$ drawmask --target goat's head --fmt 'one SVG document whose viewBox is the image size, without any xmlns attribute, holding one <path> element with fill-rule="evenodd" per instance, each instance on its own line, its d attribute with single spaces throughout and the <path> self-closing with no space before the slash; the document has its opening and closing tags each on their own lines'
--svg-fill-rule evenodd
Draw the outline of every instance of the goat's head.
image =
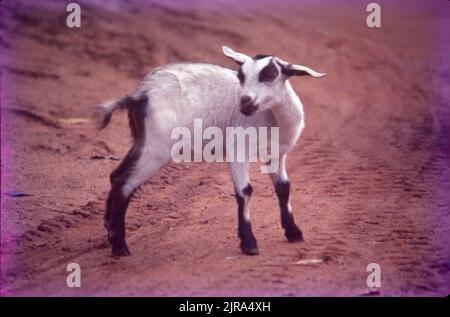
<svg viewBox="0 0 450 317">
<path fill-rule="evenodd" d="M 242 53 L 236 52 L 224 45 L 222 48 L 225 55 L 231 58 L 240 66 L 238 72 L 238 78 L 242 87 L 242 93 L 240 103 L 240 111 L 245 115 L 249 116 L 259 111 L 264 111 L 283 103 L 283 99 L 286 95 L 285 93 L 286 86 L 285 81 L 291 76 L 302 76 L 307 75 L 319 78 L 327 74 L 317 72 L 307 67 L 286 62 L 277 57 L 270 55 L 258 55 L 252 58 Z"/>
</svg>

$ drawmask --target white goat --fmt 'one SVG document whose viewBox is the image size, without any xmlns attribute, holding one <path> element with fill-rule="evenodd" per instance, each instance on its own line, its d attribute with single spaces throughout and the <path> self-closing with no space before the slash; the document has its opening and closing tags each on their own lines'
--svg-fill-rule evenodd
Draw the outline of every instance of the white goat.
<svg viewBox="0 0 450 317">
<path fill-rule="evenodd" d="M 325 75 L 303 66 L 288 63 L 276 57 L 268 55 L 259 55 L 252 58 L 223 46 L 223 53 L 234 60 L 240 66 L 238 72 L 224 67 L 205 63 L 176 63 L 157 68 L 146 77 L 139 88 L 129 95 L 119 100 L 105 103 L 99 107 L 101 115 L 100 130 L 107 125 L 114 110 L 122 108 L 128 109 L 129 122 L 133 139 L 132 147 L 122 162 L 111 174 L 111 190 L 108 197 L 105 223 L 114 256 L 130 255 L 125 239 L 125 215 L 131 194 L 171 159 L 171 149 L 175 141 L 171 137 L 171 131 L 176 127 L 192 127 L 195 119 L 201 118 L 205 127 L 214 126 L 224 129 L 228 127 L 279 127 L 279 153 L 276 172 L 270 174 L 278 198 L 281 211 L 281 220 L 287 239 L 291 242 L 303 241 L 302 233 L 295 223 L 289 201 L 290 185 L 285 167 L 286 155 L 296 142 L 300 135 L 304 126 L 304 116 L 302 104 L 288 80 L 290 76 L 309 75 L 315 77 L 321 77 Z M 230 166 L 238 207 L 238 234 L 241 240 L 240 247 L 244 254 L 254 255 L 259 253 L 256 240 L 252 232 L 248 206 L 252 191 L 249 175 L 250 162 L 231 162 Z"/>
</svg>

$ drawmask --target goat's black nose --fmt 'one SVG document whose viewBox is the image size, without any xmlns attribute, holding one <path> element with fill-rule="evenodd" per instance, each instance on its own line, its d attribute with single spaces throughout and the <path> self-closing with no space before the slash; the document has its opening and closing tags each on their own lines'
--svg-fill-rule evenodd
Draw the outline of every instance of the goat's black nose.
<svg viewBox="0 0 450 317">
<path fill-rule="evenodd" d="M 242 96 L 241 101 L 240 99 L 241 105 L 243 105 L 244 106 L 250 103 L 251 103 L 252 100 L 251 97 L 247 96 Z"/>
</svg>

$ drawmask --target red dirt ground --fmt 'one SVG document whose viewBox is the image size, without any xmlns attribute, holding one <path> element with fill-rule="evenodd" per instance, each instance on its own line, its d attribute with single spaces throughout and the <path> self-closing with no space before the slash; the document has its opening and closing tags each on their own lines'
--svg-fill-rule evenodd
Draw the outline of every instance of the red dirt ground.
<svg viewBox="0 0 450 317">
<path fill-rule="evenodd" d="M 3 57 L 1 84 L 2 131 L 2 193 L 1 200 L 2 266 L 1 290 L 3 295 L 269 295 L 281 296 L 320 295 L 366 295 L 367 264 L 380 263 L 383 277 L 379 295 L 447 295 L 450 289 L 449 214 L 450 207 L 449 68 L 442 57 L 450 56 L 450 38 L 441 31 L 449 28 L 449 1 L 413 1 L 409 7 L 388 1 L 378 1 L 382 6 L 382 29 L 367 29 L 365 5 L 355 1 L 332 5 L 320 1 L 294 2 L 259 1 L 239 6 L 237 2 L 224 1 L 137 5 L 134 0 L 104 8 L 82 1 L 82 28 L 65 28 L 66 8 L 54 0 L 32 5 L 27 1 L 1 2 L 0 43 Z M 292 206 L 306 241 L 301 244 L 288 244 L 283 237 L 276 198 L 269 179 L 253 166 L 252 183 L 255 191 L 251 203 L 254 231 L 259 243 L 261 255 L 253 257 L 243 256 L 238 248 L 236 207 L 231 181 L 225 164 L 170 164 L 139 191 L 129 207 L 127 219 L 128 239 L 132 257 L 111 258 L 102 220 L 110 173 L 125 153 L 130 137 L 124 112 L 115 116 L 109 128 L 98 134 L 89 118 L 96 103 L 131 92 L 147 72 L 164 63 L 188 60 L 211 62 L 236 67 L 220 53 L 222 44 L 251 54 L 271 53 L 329 74 L 325 79 L 294 78 L 291 82 L 304 103 L 306 118 L 305 132 L 288 159 L 288 170 L 292 183 Z M 66 288 L 66 266 L 73 261 L 82 266 L 82 288 Z M 298 260 L 320 259 L 320 264 L 294 265 Z M 5 194 L 14 190 L 33 195 L 13 198 Z"/>
</svg>

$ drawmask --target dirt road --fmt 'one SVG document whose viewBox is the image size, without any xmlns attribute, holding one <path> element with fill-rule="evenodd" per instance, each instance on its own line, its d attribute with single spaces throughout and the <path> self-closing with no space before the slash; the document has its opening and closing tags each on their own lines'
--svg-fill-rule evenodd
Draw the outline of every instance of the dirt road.
<svg viewBox="0 0 450 317">
<path fill-rule="evenodd" d="M 378 295 L 446 295 L 450 289 L 450 168 L 450 72 L 449 1 L 411 1 L 409 6 L 378 0 L 382 7 L 382 28 L 367 28 L 365 5 L 353 0 L 331 5 L 321 1 L 249 2 L 240 7 L 237 1 L 148 3 L 111 1 L 108 7 L 81 0 L 82 28 L 67 29 L 65 7 L 56 1 L 41 1 L 33 6 L 27 1 L 2 1 L 0 14 L 2 143 L 1 232 L 1 295 L 149 295 L 366 295 L 367 264 L 379 263 L 383 281 Z M 97 134 L 90 117 L 94 104 L 129 93 L 150 70 L 164 63 L 188 60 L 213 62 L 235 68 L 219 51 L 223 43 L 250 54 L 271 53 L 329 74 L 323 79 L 296 78 L 291 81 L 305 107 L 306 129 L 287 162 L 292 186 L 292 206 L 306 241 L 301 244 L 286 243 L 280 224 L 277 203 L 269 178 L 253 166 L 252 183 L 255 191 L 251 203 L 254 232 L 259 242 L 261 255 L 253 257 L 243 256 L 238 248 L 236 206 L 226 164 L 170 164 L 137 193 L 130 206 L 127 217 L 128 239 L 132 257 L 111 258 L 102 220 L 110 173 L 125 153 L 130 138 L 125 114 L 116 115 L 109 129 Z M 73 261 L 82 268 L 82 288 L 66 288 L 66 266 Z M 316 264 L 296 265 L 299 260 L 318 260 Z M 10 197 L 13 191 L 32 196 Z"/>
</svg>

